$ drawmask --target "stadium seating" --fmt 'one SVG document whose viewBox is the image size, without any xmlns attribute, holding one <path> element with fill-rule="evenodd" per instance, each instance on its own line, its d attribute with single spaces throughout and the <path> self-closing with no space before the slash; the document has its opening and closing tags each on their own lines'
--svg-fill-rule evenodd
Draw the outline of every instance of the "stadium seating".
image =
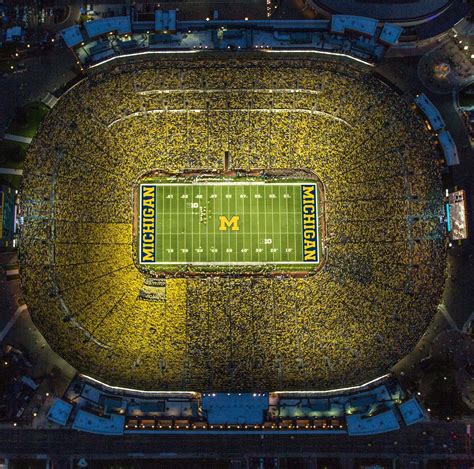
<svg viewBox="0 0 474 469">
<path fill-rule="evenodd" d="M 383 373 L 413 348 L 434 314 L 443 287 L 446 243 L 442 223 L 442 191 L 436 151 L 422 122 L 399 96 L 361 67 L 314 59 L 235 59 L 127 61 L 91 71 L 89 76 L 64 96 L 50 112 L 28 151 L 21 194 L 23 222 L 20 251 L 21 279 L 31 316 L 53 348 L 79 370 L 110 384 L 136 388 L 182 390 L 320 389 L 359 383 Z M 298 278 L 259 276 L 167 278 L 165 302 L 147 302 L 138 297 L 144 276 L 136 269 L 132 229 L 132 192 L 140 175 L 154 168 L 177 171 L 187 168 L 222 169 L 223 153 L 229 150 L 234 168 L 307 168 L 315 172 L 325 185 L 328 261 L 314 277 Z"/>
</svg>

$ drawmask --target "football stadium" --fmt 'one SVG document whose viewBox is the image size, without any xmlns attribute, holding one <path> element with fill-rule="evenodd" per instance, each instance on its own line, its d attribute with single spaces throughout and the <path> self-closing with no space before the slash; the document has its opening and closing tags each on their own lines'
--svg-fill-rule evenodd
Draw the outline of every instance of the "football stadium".
<svg viewBox="0 0 474 469">
<path fill-rule="evenodd" d="M 322 390 L 360 384 L 382 375 L 414 348 L 436 312 L 444 282 L 446 243 L 440 166 L 430 133 L 422 119 L 396 90 L 379 79 L 367 65 L 309 55 L 243 54 L 237 57 L 221 54 L 119 59 L 89 70 L 84 78 L 62 95 L 44 121 L 27 154 L 21 192 L 20 274 L 24 296 L 33 320 L 55 352 L 83 374 L 114 386 L 147 390 L 200 391 Z"/>
</svg>

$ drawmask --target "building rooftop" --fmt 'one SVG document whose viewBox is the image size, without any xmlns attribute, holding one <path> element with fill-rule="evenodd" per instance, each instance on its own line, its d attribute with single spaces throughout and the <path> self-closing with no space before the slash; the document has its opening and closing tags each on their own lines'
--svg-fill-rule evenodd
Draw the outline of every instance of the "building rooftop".
<svg viewBox="0 0 474 469">
<path fill-rule="evenodd" d="M 378 25 L 378 20 L 371 18 L 363 17 L 359 16 L 345 15 L 333 15 L 331 19 L 331 32 L 343 34 L 347 30 L 358 32 L 372 37 L 375 33 Z"/>
<path fill-rule="evenodd" d="M 111 32 L 116 32 L 120 35 L 127 34 L 131 34 L 131 24 L 129 16 L 119 16 L 115 17 L 94 20 L 84 23 L 84 26 L 89 37 L 95 37 Z"/>
</svg>

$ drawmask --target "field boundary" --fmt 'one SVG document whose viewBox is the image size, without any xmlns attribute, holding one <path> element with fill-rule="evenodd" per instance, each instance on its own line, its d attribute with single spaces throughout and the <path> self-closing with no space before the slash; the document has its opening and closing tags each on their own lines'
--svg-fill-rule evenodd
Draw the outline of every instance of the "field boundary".
<svg viewBox="0 0 474 469">
<path fill-rule="evenodd" d="M 319 178 L 311 171 L 305 169 L 287 170 L 269 170 L 257 169 L 249 171 L 240 170 L 210 171 L 203 169 L 192 169 L 174 173 L 154 169 L 143 174 L 136 179 L 133 190 L 133 243 L 134 247 L 133 256 L 137 269 L 148 277 L 181 277 L 201 275 L 207 276 L 212 275 L 224 276 L 228 275 L 247 276 L 263 275 L 268 276 L 289 276 L 296 277 L 312 275 L 320 270 L 325 264 L 327 256 L 327 247 L 325 241 L 326 228 L 324 204 L 324 187 Z M 237 260 L 221 261 L 197 260 L 188 262 L 171 260 L 152 260 L 148 262 L 142 262 L 140 251 L 141 247 L 140 219 L 141 213 L 141 185 L 176 187 L 223 186 L 273 186 L 277 187 L 290 186 L 304 186 L 305 182 L 309 184 L 314 183 L 317 192 L 316 203 L 317 257 L 317 261 L 301 260 Z M 230 178 L 246 178 L 241 181 Z M 171 266 L 167 271 L 166 266 Z"/>
</svg>

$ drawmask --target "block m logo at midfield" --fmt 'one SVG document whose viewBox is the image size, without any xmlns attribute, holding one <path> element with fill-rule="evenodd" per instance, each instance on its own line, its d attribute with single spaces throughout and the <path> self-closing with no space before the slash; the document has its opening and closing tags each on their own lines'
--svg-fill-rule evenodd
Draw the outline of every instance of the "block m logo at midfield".
<svg viewBox="0 0 474 469">
<path fill-rule="evenodd" d="M 231 231 L 239 231 L 239 226 L 238 224 L 240 217 L 236 215 L 232 216 L 229 220 L 226 216 L 219 216 L 219 223 L 220 221 L 219 230 L 221 231 L 225 231 L 229 228 L 231 228 Z"/>
</svg>

